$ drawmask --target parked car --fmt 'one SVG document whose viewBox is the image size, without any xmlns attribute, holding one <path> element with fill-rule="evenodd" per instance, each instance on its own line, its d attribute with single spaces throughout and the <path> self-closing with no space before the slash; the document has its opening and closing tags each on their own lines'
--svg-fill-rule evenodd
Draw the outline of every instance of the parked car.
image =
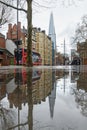
<svg viewBox="0 0 87 130">
<path fill-rule="evenodd" d="M 71 63 L 71 65 L 80 65 L 81 63 L 80 58 L 75 57 Z"/>
</svg>

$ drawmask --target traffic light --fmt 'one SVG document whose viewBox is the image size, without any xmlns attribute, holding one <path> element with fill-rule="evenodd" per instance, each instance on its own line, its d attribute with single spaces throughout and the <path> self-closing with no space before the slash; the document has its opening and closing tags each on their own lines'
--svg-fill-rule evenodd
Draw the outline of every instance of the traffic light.
<svg viewBox="0 0 87 130">
<path fill-rule="evenodd" d="M 22 49 L 15 49 L 14 52 L 15 59 L 17 64 L 20 64 L 22 60 Z"/>
<path fill-rule="evenodd" d="M 18 49 L 18 54 L 19 60 L 22 60 L 22 49 Z"/>
<path fill-rule="evenodd" d="M 16 40 L 15 43 L 17 45 L 21 45 L 22 44 L 22 40 Z"/>
</svg>

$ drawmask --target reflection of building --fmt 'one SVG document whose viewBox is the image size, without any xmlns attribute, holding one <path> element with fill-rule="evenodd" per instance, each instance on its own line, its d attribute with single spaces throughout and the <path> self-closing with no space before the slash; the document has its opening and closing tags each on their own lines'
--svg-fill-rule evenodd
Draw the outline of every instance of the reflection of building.
<svg viewBox="0 0 87 130">
<path fill-rule="evenodd" d="M 52 12 L 50 16 L 49 29 L 49 34 L 48 34 L 52 41 L 52 65 L 55 65 L 55 60 L 56 46 L 56 37 L 54 23 L 53 18 L 53 14 Z"/>
<path fill-rule="evenodd" d="M 71 72 L 71 83 L 75 83 L 76 81 L 79 77 L 78 73 L 76 72 Z"/>
<path fill-rule="evenodd" d="M 56 79 L 59 79 L 63 77 L 64 75 L 64 70 L 56 70 Z M 68 72 L 67 71 L 67 73 L 68 73 Z"/>
<path fill-rule="evenodd" d="M 50 93 L 52 89 L 52 73 L 51 69 L 50 71 L 46 69 L 47 70 L 42 70 L 42 74 L 41 75 L 40 80 L 36 81 L 38 82 L 33 86 L 34 90 L 33 88 L 34 93 L 33 94 L 33 98 L 34 104 L 39 103 L 41 103 L 41 101 L 45 101 L 46 98 Z"/>
<path fill-rule="evenodd" d="M 52 87 L 51 94 L 49 96 L 49 101 L 50 115 L 52 119 L 54 114 L 54 109 L 56 96 L 56 87 L 55 76 L 55 72 L 53 72 L 52 75 Z"/>
<path fill-rule="evenodd" d="M 0 74 L 0 100 L 4 98 L 5 96 L 6 98 L 6 87 L 5 80 L 5 76 L 3 75 L 2 77 Z"/>
<path fill-rule="evenodd" d="M 52 70 L 49 70 L 45 69 L 47 70 L 42 70 L 42 72 L 39 70 L 35 71 L 37 70 L 33 70 L 32 73 L 33 73 L 32 75 L 33 77 L 31 78 L 32 82 L 32 92 L 31 90 L 32 96 L 32 100 L 33 104 L 37 104 L 42 102 L 40 101 L 45 101 L 47 96 L 51 93 L 52 87 Z M 28 95 L 28 87 L 29 87 L 31 86 L 27 86 L 27 76 L 25 76 L 29 73 L 24 74 L 26 71 L 27 70 L 23 70 L 23 75 L 21 72 L 21 70 L 17 70 L 17 74 L 15 74 L 15 81 L 13 78 L 13 81 L 12 79 L 10 83 L 8 83 L 7 87 L 9 91 L 9 87 L 11 87 L 11 84 L 12 83 L 12 86 L 14 86 L 14 88 L 12 92 L 11 91 L 8 93 L 8 97 L 10 105 L 10 107 L 16 106 L 14 107 L 19 107 L 20 110 L 22 108 L 22 104 L 26 104 L 28 101 L 29 96 Z M 15 83 L 15 87 L 14 85 L 14 82 Z"/>
<path fill-rule="evenodd" d="M 83 93 L 82 91 L 77 91 L 75 94 L 75 100 L 77 104 L 77 107 L 80 108 L 80 111 L 83 116 L 87 117 L 87 92 Z"/>
<path fill-rule="evenodd" d="M 8 75 L 4 74 L 0 74 L 0 100 L 4 98 L 5 97 L 6 97 L 7 88 L 7 84 L 12 80 L 13 76 L 12 74 L 6 74 Z M 12 84 L 11 83 L 11 85 L 12 85 Z"/>
<path fill-rule="evenodd" d="M 81 89 L 86 91 L 87 93 L 87 71 L 82 71 L 84 72 L 80 72 L 78 81 L 77 82 L 77 88 L 78 90 Z"/>
<path fill-rule="evenodd" d="M 71 67 L 71 83 L 75 83 L 79 78 L 80 70 L 80 66 L 75 66 L 77 65 Z"/>
<path fill-rule="evenodd" d="M 69 75 L 69 72 L 64 70 L 56 70 L 56 73 L 54 70 L 52 73 L 52 88 L 51 92 L 49 96 L 49 101 L 50 115 L 52 119 L 54 115 L 54 109 L 56 96 L 56 80 L 64 77 L 65 80 L 65 76 Z M 64 84 L 65 86 L 65 82 L 64 80 Z"/>
</svg>

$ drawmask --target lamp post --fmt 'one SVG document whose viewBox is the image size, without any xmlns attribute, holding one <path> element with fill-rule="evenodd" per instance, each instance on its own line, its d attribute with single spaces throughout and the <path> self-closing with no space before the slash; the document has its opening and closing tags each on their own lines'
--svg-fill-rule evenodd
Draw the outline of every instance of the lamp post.
<svg viewBox="0 0 87 130">
<path fill-rule="evenodd" d="M 56 46 L 56 52 L 55 60 L 55 64 L 58 65 L 58 49 L 57 48 L 60 46 Z"/>
<path fill-rule="evenodd" d="M 18 40 L 18 6 L 19 0 L 17 0 L 17 65 L 19 65 L 19 53 Z"/>
<path fill-rule="evenodd" d="M 64 40 L 64 66 L 65 64 L 65 38 Z"/>
</svg>

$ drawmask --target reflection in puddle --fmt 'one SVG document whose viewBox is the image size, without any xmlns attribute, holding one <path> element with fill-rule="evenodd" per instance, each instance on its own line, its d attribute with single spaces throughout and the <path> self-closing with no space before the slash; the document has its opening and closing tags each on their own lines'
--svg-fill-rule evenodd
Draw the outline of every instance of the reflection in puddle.
<svg viewBox="0 0 87 130">
<path fill-rule="evenodd" d="M 86 130 L 87 126 L 86 120 L 87 114 L 87 86 L 86 88 L 87 80 L 87 74 L 85 70 L 84 72 L 84 68 L 77 68 L 73 65 L 72 68 L 66 69 L 67 68 L 59 69 L 52 69 L 46 68 L 42 69 L 30 68 L 32 69 L 22 68 L 18 69 L 18 68 L 10 70 L 8 72 L 4 73 L 0 73 L 0 130 L 70 130 L 68 129 L 75 130 Z"/>
</svg>

